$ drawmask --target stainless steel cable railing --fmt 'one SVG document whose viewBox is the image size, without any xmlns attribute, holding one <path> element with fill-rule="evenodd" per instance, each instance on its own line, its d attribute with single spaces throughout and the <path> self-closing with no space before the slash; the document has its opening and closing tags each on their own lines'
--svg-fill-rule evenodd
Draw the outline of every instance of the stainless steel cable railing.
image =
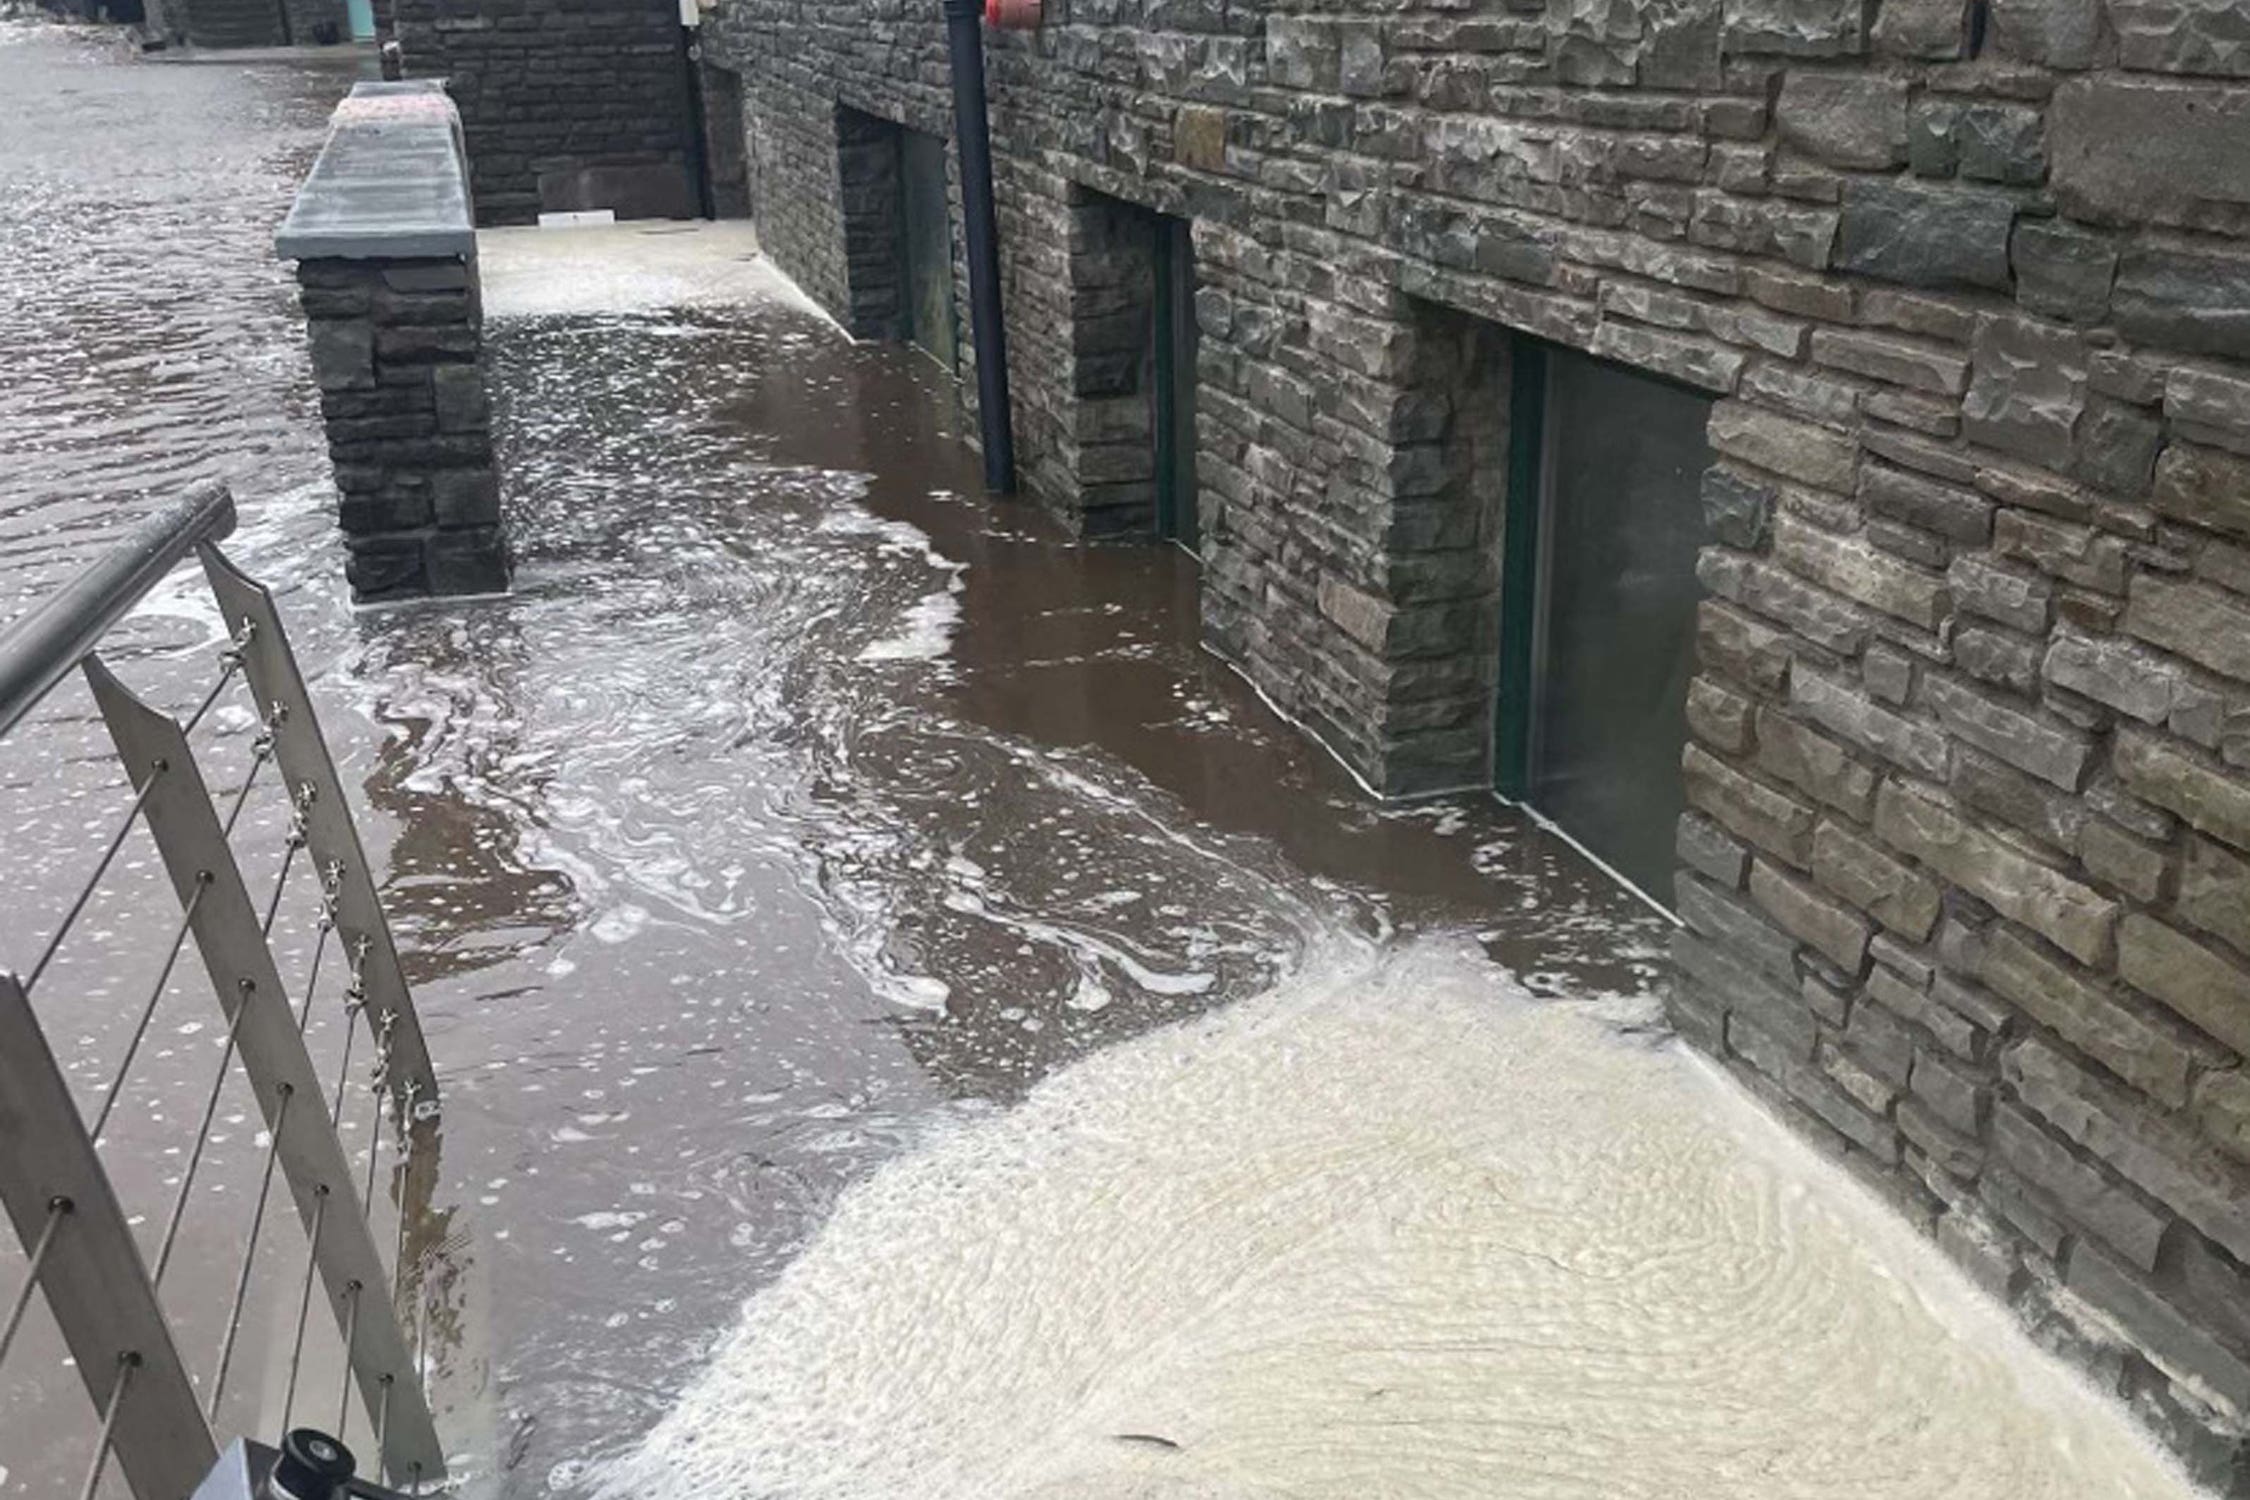
<svg viewBox="0 0 2250 1500">
<path fill-rule="evenodd" d="M 285 1427 L 317 1377 L 310 1350 L 325 1340 L 337 1384 L 333 1404 L 339 1436 L 352 1420 L 354 1395 L 386 1481 L 413 1490 L 443 1481 L 445 1465 L 401 1298 L 419 1293 L 408 1254 L 413 1169 L 433 1138 L 438 1083 L 357 831 L 271 594 L 233 567 L 216 546 L 234 527 L 232 498 L 214 486 L 132 527 L 103 557 L 0 639 L 0 737 L 74 673 L 84 677 L 127 780 L 86 875 L 24 975 L 0 968 L 0 1195 L 22 1248 L 22 1281 L 6 1295 L 0 1366 L 43 1300 L 99 1421 L 80 1494 L 95 1497 L 113 1465 L 137 1500 L 183 1500 L 216 1460 L 229 1379 L 237 1374 L 277 1178 L 286 1186 L 304 1241 L 286 1284 L 262 1299 L 283 1309 L 287 1359 L 279 1410 Z M 104 954 L 59 965 L 58 956 L 103 938 L 81 922 L 140 829 L 153 841 L 172 900 L 167 914 L 139 913 L 165 937 L 151 983 L 133 988 L 118 1062 L 102 1070 L 89 1121 L 40 1017 L 64 1003 L 44 993 L 90 963 L 107 977 L 123 961 Z M 212 681 L 184 722 L 144 702 L 101 654 L 110 631 L 190 553 L 198 556 L 225 625 Z M 121 1097 L 158 1088 L 188 1092 L 187 1132 L 162 1148 L 180 1162 L 158 1216 L 128 1205 L 106 1158 Z M 177 1345 L 185 1321 L 164 1300 L 186 1224 L 214 1204 L 240 1251 L 227 1261 L 225 1322 L 207 1373 Z M 138 1073 L 191 939 L 225 1025 L 215 1068 L 185 1084 Z M 230 1196 L 198 1192 L 228 1093 L 246 1083 L 264 1127 L 247 1215 Z M 248 764 L 219 807 L 190 740 L 229 692 L 247 692 L 257 730 Z M 307 1041 L 330 945 L 347 956 L 339 1012 L 343 1033 L 333 1086 L 324 1087 Z M 253 898 L 236 845 L 268 837 L 245 815 L 278 776 L 286 821 L 270 882 Z M 285 983 L 273 941 L 294 889 L 315 930 L 301 982 Z M 373 1123 L 357 1160 L 340 1135 L 348 1096 L 364 1087 Z M 386 1163 L 398 1217 L 386 1267 L 373 1226 Z M 143 1218 L 162 1224 L 151 1257 L 133 1230 Z M 371 1051 L 356 1083 L 352 1062 L 361 1030 Z"/>
</svg>

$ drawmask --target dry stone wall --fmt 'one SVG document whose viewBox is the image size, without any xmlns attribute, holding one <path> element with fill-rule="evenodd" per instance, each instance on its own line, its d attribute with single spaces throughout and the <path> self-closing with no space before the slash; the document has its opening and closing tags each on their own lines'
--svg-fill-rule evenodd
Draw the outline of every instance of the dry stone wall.
<svg viewBox="0 0 2250 1500">
<path fill-rule="evenodd" d="M 1510 330 L 1597 354 L 1712 393 L 1702 604 L 1680 841 L 1677 1025 L 1922 1223 L 2047 1340 L 2085 1362 L 2226 1494 L 2250 1492 L 2250 756 L 2250 3 L 2226 0 L 1458 0 L 1388 5 L 1230 0 L 1050 0 L 1043 30 L 992 41 L 993 123 L 1018 443 L 1034 490 L 1063 516 L 1087 524 L 1094 395 L 1078 377 L 1089 190 L 1194 221 L 1200 331 L 1199 443 L 1206 639 L 1383 793 L 1482 783 L 1489 775 Z M 832 309 L 854 302 L 839 195 L 836 104 L 945 132 L 945 54 L 934 4 L 723 0 L 713 38 L 744 77 L 755 199 L 772 255 Z"/>
</svg>

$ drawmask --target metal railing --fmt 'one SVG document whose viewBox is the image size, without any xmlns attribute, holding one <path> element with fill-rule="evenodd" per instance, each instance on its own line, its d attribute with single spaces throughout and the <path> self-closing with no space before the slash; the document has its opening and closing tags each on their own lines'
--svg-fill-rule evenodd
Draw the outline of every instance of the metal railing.
<svg viewBox="0 0 2250 1500">
<path fill-rule="evenodd" d="M 235 569 L 215 544 L 234 529 L 232 497 L 213 486 L 150 517 L 0 641 L 0 737 L 75 671 L 83 675 L 124 774 L 115 809 L 87 873 L 26 973 L 0 969 L 0 1196 L 23 1249 L 24 1277 L 0 1307 L 0 1365 L 41 1294 L 99 1421 L 79 1495 L 93 1500 L 112 1462 L 137 1500 L 184 1500 L 218 1457 L 218 1423 L 251 1302 L 279 1308 L 287 1349 L 278 1434 L 300 1414 L 346 1429 L 355 1392 L 384 1480 L 414 1490 L 443 1481 L 446 1467 L 425 1394 L 418 1318 L 399 1316 L 409 1285 L 408 1231 L 418 1156 L 433 1142 L 438 1085 L 358 833 L 270 592 Z M 127 993 L 123 1044 L 82 1103 L 32 1003 L 74 933 L 137 830 L 146 825 L 177 908 L 140 918 L 158 925 L 153 973 Z M 163 1147 L 176 1186 L 154 1213 L 128 1208 L 103 1149 L 118 1122 L 115 1109 L 155 1050 L 145 1046 L 191 938 L 224 1029 L 215 1075 L 189 1084 L 186 1134 Z M 193 552 L 199 557 L 227 635 L 198 704 L 183 720 L 149 705 L 100 652 L 113 627 Z M 191 1204 L 210 1202 L 224 1210 L 214 1235 L 240 1249 L 222 1284 L 231 1301 L 215 1348 L 192 1360 L 178 1345 L 184 1322 L 163 1296 Z M 263 1124 L 253 1194 L 195 1196 L 225 1094 L 245 1080 Z M 228 695 L 246 693 L 254 731 L 249 762 L 221 805 L 207 781 L 192 740 Z M 283 1286 L 254 1291 L 278 1175 L 303 1236 Z M 272 882 L 254 897 L 236 854 L 260 824 L 241 815 L 263 787 L 282 826 Z M 309 961 L 293 986 L 275 957 L 274 930 L 292 890 L 314 928 Z M 316 1069 L 307 1034 L 325 980 L 343 1021 L 332 1085 Z M 324 1340 L 339 1388 L 315 1407 L 307 1344 Z M 342 1134 L 355 1093 L 369 1116 L 362 1160 L 347 1152 Z M 388 1237 L 373 1229 L 386 1167 L 398 1224 Z M 80 994 L 67 1002 L 74 1035 L 87 1022 Z"/>
</svg>

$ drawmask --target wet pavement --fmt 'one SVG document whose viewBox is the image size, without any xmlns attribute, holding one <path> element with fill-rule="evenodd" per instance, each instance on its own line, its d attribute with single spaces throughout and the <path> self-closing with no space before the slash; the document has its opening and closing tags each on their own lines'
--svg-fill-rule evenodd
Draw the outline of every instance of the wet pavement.
<svg viewBox="0 0 2250 1500">
<path fill-rule="evenodd" d="M 585 1494 L 693 1389 L 704 1416 L 746 1348 L 806 1352 L 734 1335 L 745 1297 L 888 1308 L 923 1252 L 960 1274 L 1013 1243 L 909 1215 L 878 1246 L 822 1230 L 843 1201 L 854 1223 L 965 1140 L 1000 1144 L 1052 1094 L 1173 1044 L 1151 1032 L 1259 996 L 1327 992 L 1376 966 L 1446 953 L 1447 1026 L 1561 996 L 1600 1013 L 1605 1042 L 1648 1053 L 1647 992 L 1664 922 L 1525 819 L 1482 798 L 1381 810 L 1197 644 L 1194 562 L 1166 547 L 1072 547 L 1027 504 L 983 499 L 944 375 L 916 352 L 854 344 L 783 288 L 712 294 L 732 274 L 767 275 L 740 237 L 695 245 L 680 225 L 618 230 L 610 243 L 493 244 L 489 350 L 518 575 L 512 596 L 466 605 L 350 610 L 291 287 L 266 244 L 350 68 L 136 69 L 94 33 L 0 26 L 0 158 L 27 186 L 1 200 L 0 619 L 15 616 L 146 503 L 203 474 L 232 479 L 245 515 L 229 554 L 277 589 L 382 879 L 446 1093 L 437 1186 L 406 1224 L 441 1421 L 472 1494 Z M 49 929 L 119 792 L 83 693 L 68 689 L 0 748 L 0 825 L 27 932 Z M 66 1064 L 92 1090 L 116 1058 L 131 994 L 168 934 L 128 913 L 154 894 L 153 854 L 137 849 L 93 952 L 62 964 L 38 1000 Z M 40 1330 L 0 1376 L 0 1495 L 46 1495 L 80 1472 L 86 1405 Z M 192 974 L 167 1002 L 149 1078 L 112 1131 L 124 1190 L 161 1200 L 174 1168 L 151 1148 L 217 1041 Z M 227 1227 L 259 1161 L 239 1108 L 206 1169 L 175 1291 L 198 1366 L 233 1266 Z M 128 624 L 118 650 L 130 678 L 168 704 L 200 696 L 216 622 L 182 585 Z M 943 1308 L 920 1326 L 910 1313 L 879 1336 L 921 1341 L 859 1441 L 931 1453 L 911 1429 L 949 1408 Z M 234 1423 L 271 1422 L 282 1365 L 279 1274 L 266 1276 Z M 751 1493 L 890 1493 L 866 1452 L 814 1477 L 723 1465 Z M 1108 1192 L 1194 1219 L 1199 1199 L 1168 1191 L 1164 1152 L 1143 1142 Z M 1114 1493 L 1262 1493 L 1294 1470 L 1234 1465 Z M 209 756 L 239 776 L 251 723 L 219 715 Z M 1773 1202 L 1839 1189 L 1802 1162 L 1771 1178 Z M 1668 1049 L 1658 1089 L 1725 1091 Z M 1022 1297 L 1083 1298 L 1088 1284 L 1028 1268 Z M 279 826 L 267 808 L 240 841 L 270 866 Z M 2065 1390 L 2052 1369 L 1961 1376 Z M 1723 1220 L 1757 1244 L 1764 1196 Z M 1258 1110 L 1211 1113 L 1213 1131 L 1255 1131 Z M 332 1057 L 342 1025 L 328 1004 L 312 1033 Z M 582 250 L 613 269 L 598 283 L 563 262 Z M 1696 1117 L 1716 1141 L 1766 1127 Z M 777 1432 L 803 1415 L 769 1389 Z M 1317 1207 L 1317 1172 L 1286 1195 Z M 1430 1106 L 1474 1109 L 1458 1086 Z"/>
</svg>

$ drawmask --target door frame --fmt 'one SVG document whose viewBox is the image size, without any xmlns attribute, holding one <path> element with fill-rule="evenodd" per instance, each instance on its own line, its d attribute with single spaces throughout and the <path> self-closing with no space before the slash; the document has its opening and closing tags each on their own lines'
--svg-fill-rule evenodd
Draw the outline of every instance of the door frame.
<svg viewBox="0 0 2250 1500">
<path fill-rule="evenodd" d="M 1196 469 L 1196 355 L 1198 336 L 1193 300 L 1195 285 L 1191 222 L 1176 216 L 1153 214 L 1152 257 L 1154 276 L 1152 400 L 1156 457 L 1156 528 L 1159 537 L 1200 558 L 1200 521 Z"/>
</svg>

